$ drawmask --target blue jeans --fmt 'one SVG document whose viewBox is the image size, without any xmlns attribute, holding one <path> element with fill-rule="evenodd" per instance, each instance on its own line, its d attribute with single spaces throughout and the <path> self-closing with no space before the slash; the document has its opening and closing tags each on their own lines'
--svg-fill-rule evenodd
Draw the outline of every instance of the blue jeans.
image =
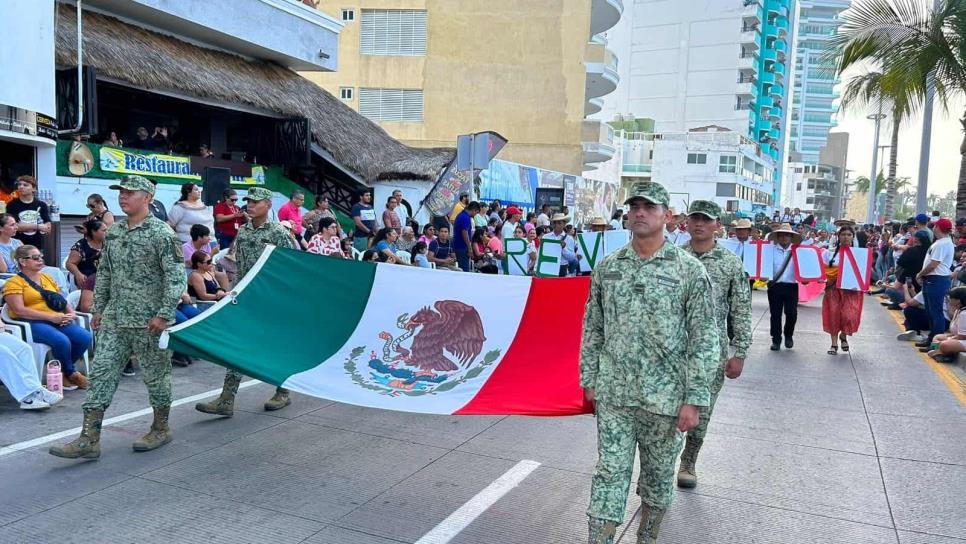
<svg viewBox="0 0 966 544">
<path fill-rule="evenodd" d="M 903 292 L 897 289 L 889 287 L 885 289 L 884 293 L 889 299 L 892 303 L 898 305 L 904 302 L 904 296 Z"/>
<path fill-rule="evenodd" d="M 65 326 L 57 326 L 49 322 L 34 320 L 26 320 L 30 325 L 34 342 L 50 346 L 55 359 L 60 360 L 64 375 L 70 375 L 75 371 L 74 362 L 81 358 L 90 345 L 92 338 L 91 333 L 75 323 L 71 323 Z"/>
<path fill-rule="evenodd" d="M 464 249 L 455 249 L 457 263 L 460 269 L 466 272 L 470 272 L 470 266 L 469 251 Z"/>
<path fill-rule="evenodd" d="M 203 312 L 192 305 L 182 303 L 177 306 L 176 311 L 175 324 L 180 324 L 199 315 L 199 314 Z"/>
<path fill-rule="evenodd" d="M 225 249 L 229 248 L 235 237 L 231 235 L 225 234 L 220 232 L 216 232 L 215 235 L 220 249 Z"/>
<path fill-rule="evenodd" d="M 923 285 L 923 292 L 924 304 L 926 312 L 929 317 L 930 329 L 929 339 L 932 339 L 935 335 L 944 333 L 945 329 L 946 319 L 943 310 L 943 301 L 950 288 L 951 280 L 949 276 L 929 275 L 924 278 Z"/>
</svg>

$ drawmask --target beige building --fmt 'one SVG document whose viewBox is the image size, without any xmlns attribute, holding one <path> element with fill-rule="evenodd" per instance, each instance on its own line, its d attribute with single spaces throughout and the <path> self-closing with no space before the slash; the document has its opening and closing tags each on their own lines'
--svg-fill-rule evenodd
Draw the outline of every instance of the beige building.
<svg viewBox="0 0 966 544">
<path fill-rule="evenodd" d="M 318 8 L 346 23 L 340 37 L 337 71 L 303 74 L 359 112 L 380 124 L 391 136 L 416 147 L 454 147 L 458 135 L 492 129 L 510 140 L 501 153 L 499 158 L 578 175 L 587 164 L 613 157 L 613 132 L 597 121 L 585 121 L 585 116 L 601 110 L 600 97 L 614 90 L 617 84 L 617 59 L 606 47 L 605 31 L 615 25 L 623 12 L 622 0 L 352 0 L 346 1 L 320 0 Z"/>
</svg>

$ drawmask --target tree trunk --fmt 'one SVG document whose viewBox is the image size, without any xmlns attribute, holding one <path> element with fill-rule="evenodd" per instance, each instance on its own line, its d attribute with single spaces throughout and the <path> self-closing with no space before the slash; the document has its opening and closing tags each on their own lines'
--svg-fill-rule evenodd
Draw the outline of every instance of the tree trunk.
<svg viewBox="0 0 966 544">
<path fill-rule="evenodd" d="M 886 180 L 886 191 L 884 211 L 884 217 L 885 221 L 891 221 L 893 214 L 893 208 L 897 190 L 896 185 L 897 161 L 897 157 L 899 138 L 900 116 L 893 114 L 893 124 L 891 138 L 889 163 L 888 166 L 888 176 Z"/>
<path fill-rule="evenodd" d="M 956 200 L 956 218 L 966 217 L 966 113 L 960 122 L 964 130 L 964 138 L 960 147 L 961 159 L 961 163 L 958 182 Z"/>
</svg>

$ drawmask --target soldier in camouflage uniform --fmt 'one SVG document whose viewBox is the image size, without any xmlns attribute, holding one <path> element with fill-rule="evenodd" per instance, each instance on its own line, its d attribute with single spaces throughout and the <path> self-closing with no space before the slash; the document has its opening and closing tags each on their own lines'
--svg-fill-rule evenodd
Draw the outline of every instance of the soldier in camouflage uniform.
<svg viewBox="0 0 966 544">
<path fill-rule="evenodd" d="M 606 257 L 593 271 L 584 321 L 580 362 L 581 384 L 588 399 L 596 402 L 599 459 L 592 482 L 589 516 L 589 543 L 596 544 L 611 543 L 624 514 L 637 446 L 641 465 L 637 491 L 642 500 L 642 516 L 637 539 L 640 544 L 655 543 L 662 519 L 673 498 L 675 461 L 682 448 L 683 434 L 699 423 L 699 407 L 710 405 L 709 383 L 718 364 L 720 347 L 708 274 L 697 259 L 664 239 L 663 231 L 670 218 L 668 192 L 658 183 L 645 182 L 634 185 L 629 200 L 628 228 L 634 233 L 630 244 Z"/>
<path fill-rule="evenodd" d="M 261 187 L 252 187 L 244 198 L 247 203 L 247 213 L 250 220 L 240 228 L 234 243 L 237 272 L 235 283 L 239 283 L 255 264 L 268 244 L 293 249 L 293 242 L 287 230 L 279 224 L 271 221 L 269 215 L 272 205 L 272 191 Z M 232 417 L 234 399 L 241 381 L 242 375 L 236 371 L 229 369 L 226 374 L 221 395 L 212 402 L 196 404 L 195 409 L 205 413 Z M 264 409 L 270 411 L 282 409 L 291 403 L 288 389 L 278 387 L 273 397 L 265 403 Z"/>
<path fill-rule="evenodd" d="M 171 442 L 172 436 L 168 423 L 171 400 L 171 351 L 159 348 L 160 334 L 175 320 L 175 310 L 186 287 L 181 241 L 167 224 L 150 214 L 149 205 L 153 198 L 154 186 L 146 177 L 125 176 L 120 183 L 109 188 L 120 191 L 118 204 L 127 216 L 110 227 L 106 236 L 98 269 L 94 298 L 92 326 L 96 331 L 97 346 L 90 375 L 90 386 L 83 406 L 84 418 L 81 434 L 77 439 L 62 446 L 51 447 L 48 453 L 60 457 L 97 459 L 100 454 L 100 431 L 104 412 L 109 406 L 119 382 L 121 371 L 132 356 L 139 361 L 155 417 L 148 434 L 132 443 L 134 451 L 149 451 Z"/>
<path fill-rule="evenodd" d="M 705 200 L 697 200 L 691 203 L 687 223 L 692 237 L 685 249 L 702 263 L 710 276 L 720 339 L 720 358 L 710 386 L 711 396 L 709 406 L 700 410 L 699 425 L 688 432 L 677 477 L 678 487 L 693 488 L 697 483 L 695 467 L 698 453 L 702 445 L 715 404 L 725 378 L 734 379 L 740 376 L 751 340 L 752 328 L 750 290 L 742 262 L 736 255 L 716 243 L 713 232 L 720 226 L 720 206 L 713 202 Z M 729 344 L 734 345 L 734 355 L 729 358 Z M 731 323 L 731 335 L 729 339 L 728 323 Z"/>
</svg>

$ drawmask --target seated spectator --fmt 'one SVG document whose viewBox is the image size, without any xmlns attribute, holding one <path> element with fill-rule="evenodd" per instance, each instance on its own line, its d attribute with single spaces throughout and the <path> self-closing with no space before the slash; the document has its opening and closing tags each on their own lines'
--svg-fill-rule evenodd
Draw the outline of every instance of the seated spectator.
<svg viewBox="0 0 966 544">
<path fill-rule="evenodd" d="M 474 233 L 472 242 L 473 248 L 472 254 L 474 257 L 473 261 L 475 270 L 487 274 L 498 274 L 498 264 L 492 252 L 488 246 L 490 239 L 487 229 L 477 229 Z"/>
<path fill-rule="evenodd" d="M 331 256 L 339 258 L 347 258 L 342 249 L 342 242 L 339 238 L 338 231 L 339 233 L 338 224 L 334 219 L 327 217 L 323 217 L 319 223 L 320 231 L 312 237 L 308 244 L 307 249 L 308 252 L 325 256 Z"/>
<path fill-rule="evenodd" d="M 362 261 L 367 262 L 383 262 L 380 257 L 380 253 L 373 250 L 366 250 L 363 254 Z"/>
<path fill-rule="evenodd" d="M 897 340 L 902 341 L 920 342 L 927 337 L 922 335 L 922 331 L 930 332 L 929 316 L 925 310 L 924 294 L 920 291 L 916 293 L 911 279 L 908 279 L 902 286 L 904 301 L 901 305 L 904 317 L 904 332 L 897 335 Z M 947 313 L 944 307 L 944 315 Z"/>
<path fill-rule="evenodd" d="M 188 287 L 188 295 L 200 301 L 219 301 L 227 295 L 227 289 L 219 284 L 215 277 L 211 256 L 203 252 L 198 251 L 191 257 L 192 271 L 187 279 Z"/>
<path fill-rule="evenodd" d="M 291 220 L 283 220 L 279 221 L 279 225 L 286 229 L 289 236 L 289 249 L 303 250 L 307 250 L 308 245 L 306 241 L 302 239 L 296 234 L 294 224 Z"/>
<path fill-rule="evenodd" d="M 102 146 L 109 147 L 124 147 L 124 141 L 118 138 L 117 133 L 112 131 L 102 142 Z"/>
<path fill-rule="evenodd" d="M 396 249 L 395 242 L 398 238 L 398 234 L 396 230 L 390 227 L 384 227 L 378 231 L 373 239 L 372 249 L 380 254 L 380 261 L 395 264 L 398 260 L 395 253 Z"/>
<path fill-rule="evenodd" d="M 396 242 L 397 250 L 400 251 L 404 251 L 412 253 L 413 248 L 418 241 L 415 237 L 415 232 L 411 226 L 406 226 L 401 228 L 401 233 Z"/>
<path fill-rule="evenodd" d="M 412 265 L 422 268 L 432 268 L 427 258 L 428 246 L 423 242 L 418 242 L 412 247 L 413 261 Z"/>
<path fill-rule="evenodd" d="M 184 292 L 181 297 L 181 301 L 176 308 L 175 317 L 175 324 L 177 325 L 200 315 L 203 311 L 192 304 L 191 297 L 188 292 Z M 186 355 L 178 352 L 173 352 L 171 362 L 173 366 L 186 367 L 194 362 L 192 359 Z"/>
<path fill-rule="evenodd" d="M 460 270 L 456 262 L 456 258 L 450 237 L 449 227 L 444 225 L 438 226 L 438 238 L 428 244 L 428 258 L 429 262 L 435 263 L 438 268 L 443 268 L 454 271 Z"/>
<path fill-rule="evenodd" d="M 16 249 L 24 244 L 14 237 L 17 232 L 17 221 L 11 214 L 0 214 L 0 273 L 14 274 L 18 272 L 19 268 L 16 261 L 13 256 Z"/>
<path fill-rule="evenodd" d="M 24 410 L 35 410 L 46 409 L 62 400 L 62 396 L 48 390 L 41 385 L 36 368 L 32 347 L 13 335 L 0 332 L 0 383 L 3 383 L 14 399 L 20 403 L 20 408 Z"/>
<path fill-rule="evenodd" d="M 50 276 L 41 272 L 44 267 L 43 254 L 35 246 L 25 245 L 18 248 L 14 254 L 20 269 L 19 274 L 8 280 L 4 286 L 4 298 L 10 309 L 10 317 L 29 322 L 34 341 L 50 346 L 54 357 L 61 362 L 64 375 L 63 384 L 65 390 L 84 389 L 88 388 L 88 379 L 74 367 L 74 363 L 81 358 L 90 346 L 92 338 L 89 332 L 74 322 L 76 315 L 73 307 L 59 294 L 60 288 Z M 60 307 L 55 309 L 48 306 L 48 300 Z"/>
<path fill-rule="evenodd" d="M 498 231 L 493 232 L 487 231 L 487 246 L 494 256 L 498 259 L 502 258 L 504 250 L 503 241 L 497 236 L 496 232 L 500 232 Z"/>
<path fill-rule="evenodd" d="M 86 218 L 86 222 L 95 219 L 102 221 L 107 227 L 109 227 L 114 224 L 115 220 L 113 213 L 109 211 L 107 203 L 101 195 L 93 192 L 93 194 L 89 195 L 87 201 L 87 208 L 91 211 Z"/>
<path fill-rule="evenodd" d="M 352 249 L 353 251 L 352 240 L 347 237 L 340 240 L 340 246 L 342 250 L 343 255 L 348 259 L 353 257 Z"/>
<path fill-rule="evenodd" d="M 429 223 L 423 226 L 423 233 L 417 241 L 425 243 L 428 247 L 436 238 L 436 228 L 433 224 Z"/>
<path fill-rule="evenodd" d="M 210 229 L 206 225 L 197 224 L 190 227 L 190 240 L 182 245 L 182 249 L 186 267 L 190 272 L 193 254 L 196 252 L 202 252 L 209 255 L 213 254 L 210 237 L 211 233 Z"/>
<path fill-rule="evenodd" d="M 947 310 L 951 315 L 947 334 L 938 334 L 932 340 L 938 344 L 938 350 L 929 351 L 929 355 L 938 361 L 946 363 L 954 363 L 958 353 L 966 351 L 966 312 L 962 312 L 966 307 L 966 287 L 957 287 L 950 290 L 947 295 Z"/>
<path fill-rule="evenodd" d="M 65 267 L 72 274 L 76 286 L 81 287 L 87 281 L 87 277 L 95 275 L 103 246 L 103 242 L 109 226 L 97 218 L 88 220 L 83 224 L 84 236 L 71 247 Z"/>
<path fill-rule="evenodd" d="M 89 313 L 93 305 L 93 295 L 95 287 L 96 274 L 92 274 L 87 276 L 84 283 L 78 286 L 81 291 L 81 295 L 76 310 L 85 313 Z"/>
</svg>

